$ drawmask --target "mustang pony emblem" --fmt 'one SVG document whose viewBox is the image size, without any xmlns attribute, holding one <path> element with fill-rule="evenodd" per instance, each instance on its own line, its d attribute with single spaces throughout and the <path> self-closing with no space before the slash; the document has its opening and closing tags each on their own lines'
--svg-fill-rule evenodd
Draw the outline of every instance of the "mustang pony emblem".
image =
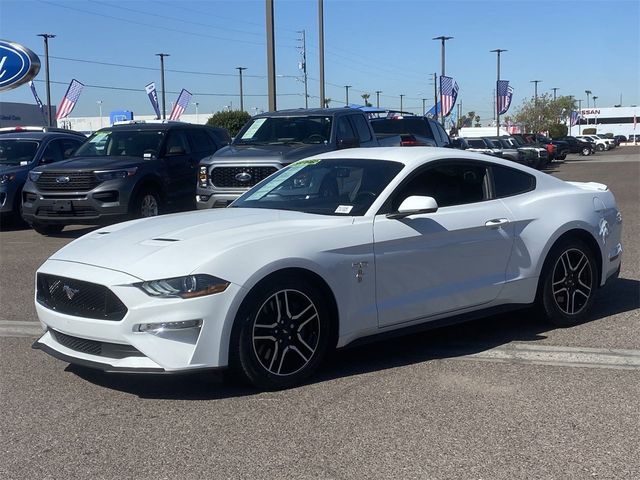
<svg viewBox="0 0 640 480">
<path fill-rule="evenodd" d="M 75 289 L 67 285 L 64 285 L 63 287 L 63 291 L 64 291 L 66 295 L 69 300 L 72 300 L 75 295 L 79 292 L 79 289 Z"/>
</svg>

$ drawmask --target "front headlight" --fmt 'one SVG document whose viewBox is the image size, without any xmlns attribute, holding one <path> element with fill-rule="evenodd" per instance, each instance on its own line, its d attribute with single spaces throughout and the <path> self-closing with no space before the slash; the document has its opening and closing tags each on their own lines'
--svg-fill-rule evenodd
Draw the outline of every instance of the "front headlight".
<svg viewBox="0 0 640 480">
<path fill-rule="evenodd" d="M 30 171 L 29 174 L 29 179 L 33 182 L 37 182 L 42 173 L 41 171 Z"/>
<path fill-rule="evenodd" d="M 138 167 L 127 168 L 129 169 L 116 170 L 112 170 L 94 171 L 96 178 L 100 181 L 106 181 L 110 180 L 127 178 L 127 177 L 135 175 Z"/>
<path fill-rule="evenodd" d="M 0 177 L 0 184 L 5 184 L 15 179 L 15 174 L 11 173 L 9 174 L 1 174 Z"/>
<path fill-rule="evenodd" d="M 204 274 L 196 274 L 182 277 L 178 277 L 144 282 L 133 284 L 152 297 L 169 298 L 191 298 L 209 295 L 224 292 L 231 283 L 216 277 Z"/>
</svg>

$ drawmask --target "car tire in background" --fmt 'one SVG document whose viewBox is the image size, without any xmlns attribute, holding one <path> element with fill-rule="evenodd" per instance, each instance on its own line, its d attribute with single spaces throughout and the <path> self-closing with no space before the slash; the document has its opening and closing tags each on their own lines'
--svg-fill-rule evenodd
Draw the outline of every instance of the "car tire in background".
<svg viewBox="0 0 640 480">
<path fill-rule="evenodd" d="M 587 147 L 583 147 L 581 151 L 581 155 L 584 156 L 589 156 L 591 153 L 591 148 Z"/>
<path fill-rule="evenodd" d="M 541 275 L 537 305 L 550 323 L 560 327 L 569 327 L 584 321 L 590 310 L 597 287 L 599 283 L 597 278 L 598 272 L 595 257 L 590 247 L 577 238 L 568 238 L 561 240 L 552 248 L 545 261 Z"/>
<path fill-rule="evenodd" d="M 332 323 L 329 318 L 330 310 L 324 294 L 314 285 L 302 276 L 294 275 L 283 275 L 259 284 L 250 292 L 239 311 L 232 332 L 229 350 L 229 365 L 233 380 L 243 379 L 259 389 L 276 390 L 296 386 L 316 371 L 327 353 L 332 335 Z"/>
<path fill-rule="evenodd" d="M 60 233 L 64 229 L 64 225 L 52 224 L 47 225 L 35 223 L 31 224 L 31 226 L 36 232 L 42 235 L 54 235 Z"/>
<path fill-rule="evenodd" d="M 160 196 L 156 190 L 147 188 L 140 191 L 136 196 L 131 209 L 131 216 L 134 218 L 144 218 L 156 216 L 160 214 L 161 201 Z"/>
</svg>

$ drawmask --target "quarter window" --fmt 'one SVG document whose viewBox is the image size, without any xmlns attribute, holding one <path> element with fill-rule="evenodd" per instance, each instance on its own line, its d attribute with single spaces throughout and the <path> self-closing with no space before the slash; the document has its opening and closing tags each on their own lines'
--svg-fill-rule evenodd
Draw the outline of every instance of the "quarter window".
<svg viewBox="0 0 640 480">
<path fill-rule="evenodd" d="M 351 125 L 346 116 L 343 116 L 338 119 L 337 124 L 337 131 L 339 140 L 350 139 L 356 138 L 355 134 Z"/>
<path fill-rule="evenodd" d="M 370 129 L 367 123 L 367 121 L 363 116 L 357 115 L 352 115 L 351 118 L 356 129 L 358 133 L 358 136 L 361 143 L 369 142 L 372 138 Z"/>
<path fill-rule="evenodd" d="M 535 189 L 535 177 L 526 173 L 511 168 L 493 165 L 492 169 L 495 197 L 500 198 L 521 194 Z"/>
</svg>

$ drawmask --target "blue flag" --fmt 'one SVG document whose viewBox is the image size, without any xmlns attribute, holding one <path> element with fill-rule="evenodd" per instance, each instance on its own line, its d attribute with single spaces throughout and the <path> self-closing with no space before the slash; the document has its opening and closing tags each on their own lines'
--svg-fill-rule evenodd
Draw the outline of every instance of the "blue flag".
<svg viewBox="0 0 640 480">
<path fill-rule="evenodd" d="M 145 86 L 145 89 L 154 110 L 156 114 L 156 118 L 160 120 L 160 112 L 157 94 L 155 86 L 153 82 Z"/>
<path fill-rule="evenodd" d="M 33 81 L 30 81 L 29 84 L 30 87 L 35 100 L 46 122 L 46 118 L 44 106 L 38 95 L 34 84 Z"/>
</svg>

